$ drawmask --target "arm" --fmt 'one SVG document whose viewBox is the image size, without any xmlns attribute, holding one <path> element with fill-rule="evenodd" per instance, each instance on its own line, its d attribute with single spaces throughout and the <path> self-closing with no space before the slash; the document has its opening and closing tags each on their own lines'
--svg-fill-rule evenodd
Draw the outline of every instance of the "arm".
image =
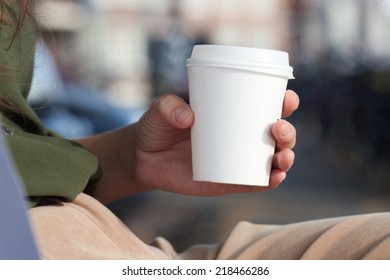
<svg viewBox="0 0 390 280">
<path fill-rule="evenodd" d="M 292 150 L 295 144 L 296 135 L 295 128 L 285 120 L 280 120 L 273 125 L 272 132 L 276 140 L 276 148 L 271 175 L 270 184 L 267 188 L 254 188 L 246 186 L 238 186 L 192 181 L 192 174 L 190 140 L 190 128 L 194 120 L 193 112 L 187 104 L 175 95 L 164 95 L 155 100 L 151 106 L 138 123 L 110 132 L 79 140 L 79 142 L 98 157 L 100 165 L 104 174 L 95 187 L 94 196 L 103 203 L 108 203 L 127 196 L 141 192 L 156 189 L 184 194 L 209 196 L 214 195 L 222 195 L 232 193 L 257 192 L 275 188 L 285 179 L 286 173 L 292 165 L 294 160 L 294 154 Z M 284 102 L 283 111 L 283 117 L 287 116 L 297 109 L 299 102 L 297 95 L 292 91 L 287 91 Z"/>
</svg>

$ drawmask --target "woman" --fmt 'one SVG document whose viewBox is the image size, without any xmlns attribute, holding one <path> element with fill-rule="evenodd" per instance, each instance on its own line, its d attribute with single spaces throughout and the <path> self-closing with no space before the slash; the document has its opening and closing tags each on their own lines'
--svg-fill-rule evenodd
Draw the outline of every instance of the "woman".
<svg viewBox="0 0 390 280">
<path fill-rule="evenodd" d="M 179 255 L 165 239 L 158 237 L 153 245 L 143 243 L 103 205 L 124 197 L 156 189 L 190 195 L 219 195 L 269 190 L 278 186 L 284 179 L 294 160 L 295 128 L 284 119 L 273 124 L 272 131 L 277 145 L 269 187 L 260 189 L 243 186 L 228 186 L 221 184 L 194 182 L 192 178 L 189 130 L 194 120 L 193 112 L 185 102 L 173 95 L 164 95 L 155 100 L 139 122 L 114 131 L 75 141 L 62 139 L 44 128 L 32 109 L 25 102 L 31 81 L 34 47 L 34 41 L 30 15 L 30 0 L 0 0 L 1 16 L 0 96 L 2 119 L 2 132 L 7 136 L 11 149 L 31 202 L 30 216 L 34 226 L 42 257 L 49 259 L 179 259 L 280 258 L 284 259 L 305 257 L 314 258 L 334 257 L 339 258 L 357 258 L 357 246 L 344 242 L 342 247 L 336 241 L 334 246 L 324 246 L 320 236 L 331 228 L 336 229 L 345 223 L 350 223 L 357 228 L 362 219 L 366 221 L 365 226 L 375 226 L 377 219 L 383 220 L 383 215 L 376 216 L 335 219 L 281 227 L 239 223 L 224 243 L 210 246 L 194 246 Z M 287 117 L 298 107 L 299 99 L 293 91 L 286 91 L 282 116 Z M 373 257 L 389 257 L 390 255 L 376 254 L 378 250 L 367 250 L 367 245 L 364 252 L 371 252 Z M 370 235 L 377 241 L 385 239 L 383 233 Z M 324 250 L 308 250 L 310 244 L 327 250 L 327 254 L 323 254 Z M 389 216 L 384 215 L 387 220 L 385 233 L 390 233 Z M 345 252 L 339 254 L 339 247 L 346 248 Z M 330 242 L 334 238 L 330 237 L 324 243 Z"/>
</svg>

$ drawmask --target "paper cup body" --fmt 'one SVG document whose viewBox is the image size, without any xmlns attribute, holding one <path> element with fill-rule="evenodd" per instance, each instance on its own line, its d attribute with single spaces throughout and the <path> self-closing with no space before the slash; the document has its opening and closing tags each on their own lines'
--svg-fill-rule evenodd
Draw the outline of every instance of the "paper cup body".
<svg viewBox="0 0 390 280">
<path fill-rule="evenodd" d="M 195 115 L 195 121 L 191 131 L 193 176 L 194 180 L 201 181 L 257 186 L 268 186 L 275 146 L 275 142 L 271 132 L 272 125 L 281 117 L 281 113 L 284 95 L 289 77 L 288 75 L 281 75 L 282 71 L 276 67 L 264 67 L 271 62 L 261 63 L 246 60 L 241 64 L 236 56 L 232 59 L 220 58 L 202 58 L 196 57 L 196 49 L 194 49 L 192 60 L 187 63 L 188 70 L 190 97 L 190 103 Z M 284 66 L 286 62 L 278 62 Z M 238 47 L 231 47 L 237 50 Z M 266 50 L 272 54 L 274 52 Z"/>
</svg>

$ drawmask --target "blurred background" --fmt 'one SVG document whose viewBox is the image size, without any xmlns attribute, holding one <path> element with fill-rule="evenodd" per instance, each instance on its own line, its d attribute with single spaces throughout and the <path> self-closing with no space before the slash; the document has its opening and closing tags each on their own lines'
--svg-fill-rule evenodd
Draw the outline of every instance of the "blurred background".
<svg viewBox="0 0 390 280">
<path fill-rule="evenodd" d="M 30 101 L 47 126 L 68 137 L 78 137 L 106 131 L 138 120 L 154 97 L 167 92 L 174 92 L 188 101 L 188 93 L 185 63 L 194 44 L 221 44 L 278 49 L 289 52 L 296 79 L 289 82 L 289 87 L 299 94 L 301 101 L 300 110 L 288 119 L 296 127 L 298 134 L 295 164 L 284 183 L 276 190 L 262 194 L 236 195 L 214 198 L 189 197 L 157 192 L 142 194 L 113 204 L 109 207 L 146 243 L 161 235 L 171 241 L 178 251 L 196 243 L 212 243 L 222 241 L 237 222 L 245 220 L 257 223 L 283 224 L 306 220 L 390 210 L 390 0 L 176 0 L 78 0 L 40 0 L 37 5 L 40 38 L 38 42 L 35 74 Z"/>
</svg>

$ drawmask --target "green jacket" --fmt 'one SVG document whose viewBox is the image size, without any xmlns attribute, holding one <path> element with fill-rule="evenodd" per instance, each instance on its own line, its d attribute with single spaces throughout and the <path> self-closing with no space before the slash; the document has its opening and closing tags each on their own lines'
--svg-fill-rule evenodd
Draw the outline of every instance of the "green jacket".
<svg viewBox="0 0 390 280">
<path fill-rule="evenodd" d="M 52 196 L 61 197 L 67 200 L 72 200 L 85 189 L 88 184 L 99 177 L 97 158 L 77 143 L 64 139 L 45 129 L 32 108 L 27 104 L 26 100 L 32 79 L 34 51 L 34 37 L 32 25 L 26 16 L 19 31 L 14 37 L 16 24 L 1 22 L 0 33 L 0 133 L 6 135 L 14 159 L 25 186 L 27 194 L 34 205 L 44 196 Z M 16 23 L 17 13 L 7 6 L 7 12 Z"/>
</svg>

